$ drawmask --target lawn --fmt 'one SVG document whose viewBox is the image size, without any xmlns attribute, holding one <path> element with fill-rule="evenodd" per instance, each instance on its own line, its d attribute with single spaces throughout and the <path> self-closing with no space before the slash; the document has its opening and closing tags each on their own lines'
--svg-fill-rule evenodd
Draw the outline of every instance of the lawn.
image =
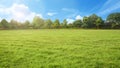
<svg viewBox="0 0 120 68">
<path fill-rule="evenodd" d="M 0 68 L 120 68 L 120 30 L 93 30 L 65 29 L 44 29 L 42 30 L 0 30 Z"/>
</svg>

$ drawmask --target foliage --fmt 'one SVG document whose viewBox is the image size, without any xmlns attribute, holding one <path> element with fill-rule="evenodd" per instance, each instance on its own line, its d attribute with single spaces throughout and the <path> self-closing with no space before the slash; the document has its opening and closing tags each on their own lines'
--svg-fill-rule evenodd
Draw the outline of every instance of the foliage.
<svg viewBox="0 0 120 68">
<path fill-rule="evenodd" d="M 47 20 L 45 20 L 45 28 L 49 28 L 48 29 L 52 28 L 52 26 L 53 22 L 49 19 Z"/>
<path fill-rule="evenodd" d="M 111 24 L 111 28 L 117 28 L 115 27 L 120 26 L 120 13 L 110 13 L 112 14 L 108 15 L 107 20 L 107 22 Z"/>
<path fill-rule="evenodd" d="M 15 20 L 12 19 L 10 22 L 6 22 L 8 21 L 4 19 L 0 22 L 0 29 L 32 29 L 30 28 L 35 29 L 45 29 L 43 28 L 51 29 L 52 27 L 52 29 L 56 28 L 54 29 L 61 28 L 85 28 L 92 29 L 90 28 L 94 29 L 92 28 L 97 29 L 112 29 L 110 28 L 115 29 L 113 28 L 118 29 L 120 29 L 120 13 L 112 13 L 105 19 L 107 20 L 103 20 L 101 17 L 96 15 L 97 14 L 93 14 L 89 16 L 84 16 L 82 20 L 78 19 L 80 20 L 75 20 L 74 22 L 68 23 L 68 22 L 65 18 L 62 23 L 61 21 L 60 23 L 59 19 L 55 19 L 55 21 L 53 21 L 50 19 L 45 20 L 41 18 L 38 16 L 36 16 L 34 17 L 32 22 L 28 21 L 28 20 L 24 22 L 19 22 Z"/>
<path fill-rule="evenodd" d="M 60 27 L 60 23 L 58 19 L 56 19 L 53 24 L 53 28 L 59 28 Z"/>
<path fill-rule="evenodd" d="M 99 26 L 103 24 L 103 21 L 101 17 L 98 17 L 95 23 L 97 28 L 98 30 L 99 28 Z"/>
<path fill-rule="evenodd" d="M 83 25 L 80 27 L 84 28 L 88 28 L 88 25 L 89 21 L 88 17 L 84 16 L 86 17 L 83 17 Z"/>
<path fill-rule="evenodd" d="M 43 28 L 44 22 L 44 20 L 38 16 L 35 16 L 33 19 L 32 23 L 33 27 L 33 28 L 38 29 Z"/>
<path fill-rule="evenodd" d="M 0 24 L 2 29 L 8 29 L 9 28 L 9 24 L 6 19 L 3 19 Z"/>
<path fill-rule="evenodd" d="M 10 29 L 19 29 L 19 23 L 15 20 L 12 19 L 10 22 Z"/>
<path fill-rule="evenodd" d="M 77 20 L 73 22 L 73 26 L 79 28 L 82 26 L 82 21 L 81 20 Z"/>
<path fill-rule="evenodd" d="M 26 29 L 31 27 L 30 23 L 27 19 L 23 24 L 23 28 L 25 28 Z"/>
<path fill-rule="evenodd" d="M 65 18 L 61 24 L 61 27 L 66 28 L 68 27 L 67 22 L 67 20 Z"/>
</svg>

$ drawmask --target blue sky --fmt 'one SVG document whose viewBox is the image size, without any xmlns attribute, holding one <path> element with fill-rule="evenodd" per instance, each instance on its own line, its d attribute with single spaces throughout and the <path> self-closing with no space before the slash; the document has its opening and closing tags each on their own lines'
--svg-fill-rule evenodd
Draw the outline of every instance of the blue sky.
<svg viewBox="0 0 120 68">
<path fill-rule="evenodd" d="M 60 19 L 61 22 L 63 19 L 67 19 L 68 22 L 71 22 L 77 19 L 82 19 L 84 15 L 85 16 L 88 16 L 94 13 L 100 16 L 104 19 L 106 18 L 108 14 L 115 12 L 120 12 L 120 0 L 0 0 L 0 20 L 4 18 L 8 20 L 13 19 L 20 21 L 23 21 L 28 20 L 32 21 L 32 18 L 37 15 L 37 16 L 41 16 L 40 17 L 45 19 L 49 19 L 49 18 L 53 20 L 58 19 Z"/>
</svg>

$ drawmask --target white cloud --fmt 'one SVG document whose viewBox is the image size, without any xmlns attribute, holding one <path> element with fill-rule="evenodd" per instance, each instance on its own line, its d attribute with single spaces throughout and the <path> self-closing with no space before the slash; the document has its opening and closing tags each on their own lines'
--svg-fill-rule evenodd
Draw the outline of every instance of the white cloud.
<svg viewBox="0 0 120 68">
<path fill-rule="evenodd" d="M 42 15 L 40 14 L 38 14 L 34 12 L 30 11 L 30 10 L 26 5 L 22 4 L 13 4 L 13 5 L 7 8 L 3 7 L 0 7 L 0 16 L 1 14 L 3 19 L 4 17 L 9 20 L 12 19 L 16 19 L 14 20 L 21 21 L 22 22 L 26 20 L 30 20 L 31 21 L 32 20 L 34 16 L 40 16 L 42 19 Z"/>
<path fill-rule="evenodd" d="M 77 17 L 72 18 L 68 18 L 66 19 L 69 25 L 70 22 L 71 23 L 72 23 L 76 20 L 83 19 L 83 17 L 79 15 L 75 16 Z"/>
<path fill-rule="evenodd" d="M 81 19 L 82 21 L 83 17 L 79 15 L 77 15 L 76 17 L 76 21 L 77 20 Z"/>
<path fill-rule="evenodd" d="M 66 14 L 65 18 L 74 19 L 78 20 L 76 19 L 83 19 L 81 18 L 83 17 L 78 14 L 82 14 L 78 9 L 68 8 L 62 8 L 61 10 L 65 12 L 66 12 L 67 16 Z"/>
<path fill-rule="evenodd" d="M 58 13 L 52 12 L 48 12 L 47 15 L 49 16 L 53 16 L 57 14 Z"/>
<path fill-rule="evenodd" d="M 69 25 L 69 23 L 72 23 L 76 20 L 72 19 L 68 18 L 69 19 L 66 19 Z"/>
<path fill-rule="evenodd" d="M 100 10 L 101 11 L 97 14 L 103 15 L 107 13 L 109 13 L 115 10 L 120 9 L 120 0 L 110 0 L 106 1 L 106 2 Z"/>
<path fill-rule="evenodd" d="M 71 8 L 62 8 L 62 11 L 71 12 L 75 12 L 73 13 L 78 12 L 79 12 L 79 10 Z"/>
</svg>

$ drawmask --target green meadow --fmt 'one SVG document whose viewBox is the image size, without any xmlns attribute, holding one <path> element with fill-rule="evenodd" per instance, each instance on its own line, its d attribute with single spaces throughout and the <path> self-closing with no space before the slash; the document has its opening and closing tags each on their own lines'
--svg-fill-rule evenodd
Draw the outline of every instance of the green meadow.
<svg viewBox="0 0 120 68">
<path fill-rule="evenodd" d="M 120 30 L 92 30 L 72 29 L 42 29 L 40 30 L 0 30 L 0 68 L 120 68 Z"/>
</svg>

